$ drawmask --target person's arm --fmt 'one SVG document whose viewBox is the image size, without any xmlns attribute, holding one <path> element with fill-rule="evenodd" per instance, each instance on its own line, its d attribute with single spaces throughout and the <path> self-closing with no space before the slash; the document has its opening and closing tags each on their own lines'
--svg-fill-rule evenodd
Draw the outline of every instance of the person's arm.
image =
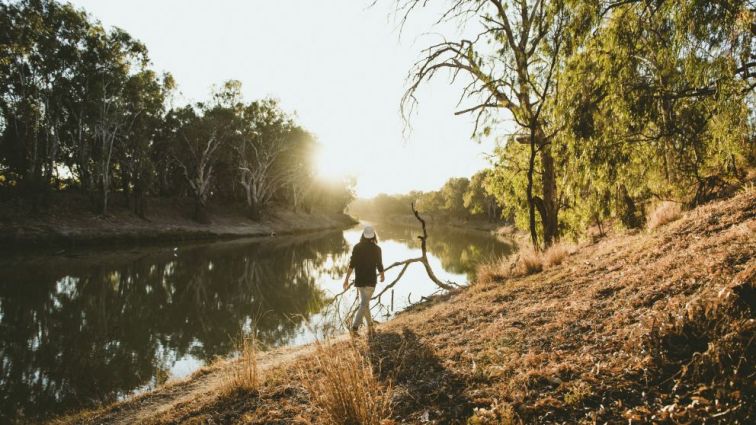
<svg viewBox="0 0 756 425">
<path fill-rule="evenodd" d="M 347 272 L 343 285 L 343 289 L 346 290 L 349 288 L 350 284 L 349 285 L 349 280 L 351 276 L 353 269 L 354 268 L 350 265 L 348 268 Z"/>
<path fill-rule="evenodd" d="M 378 256 L 377 267 L 380 274 L 380 282 L 384 282 L 385 281 L 384 268 L 382 258 L 382 251 L 379 246 L 378 249 Z"/>
<path fill-rule="evenodd" d="M 345 291 L 349 288 L 349 280 L 353 271 L 355 263 L 355 249 L 353 249 L 350 259 L 350 260 L 346 276 L 344 280 L 343 287 Z"/>
</svg>

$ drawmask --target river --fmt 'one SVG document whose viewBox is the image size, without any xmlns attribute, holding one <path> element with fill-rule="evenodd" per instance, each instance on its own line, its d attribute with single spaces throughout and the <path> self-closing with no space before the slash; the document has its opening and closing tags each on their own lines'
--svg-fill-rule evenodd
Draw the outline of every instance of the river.
<svg viewBox="0 0 756 425">
<path fill-rule="evenodd" d="M 114 401 L 188 375 L 217 357 L 234 355 L 238 335 L 253 328 L 262 344 L 269 347 L 306 343 L 330 333 L 343 332 L 329 299 L 340 290 L 352 246 L 359 240 L 361 225 L 350 229 L 260 240 L 242 240 L 149 247 L 7 254 L 0 263 L 0 423 L 49 418 L 70 411 Z M 429 229 L 429 261 L 439 278 L 463 284 L 473 277 L 476 263 L 513 252 L 514 245 L 482 232 L 438 227 Z M 375 314 L 379 322 L 437 290 L 420 264 L 412 264 L 392 293 L 387 292 Z M 417 227 L 376 224 L 385 265 L 420 255 Z M 341 313 L 354 299 L 354 290 L 342 301 Z M 387 283 L 399 272 L 397 268 L 387 273 Z"/>
</svg>

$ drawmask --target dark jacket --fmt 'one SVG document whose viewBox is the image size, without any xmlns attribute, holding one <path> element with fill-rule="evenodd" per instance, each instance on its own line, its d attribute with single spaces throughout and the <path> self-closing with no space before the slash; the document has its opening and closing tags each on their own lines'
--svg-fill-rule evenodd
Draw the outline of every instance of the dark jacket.
<svg viewBox="0 0 756 425">
<path fill-rule="evenodd" d="M 366 240 L 362 240 L 354 246 L 351 257 L 349 266 L 355 270 L 355 287 L 376 286 L 377 280 L 377 272 L 383 272 L 382 254 L 381 249 L 376 243 Z"/>
</svg>

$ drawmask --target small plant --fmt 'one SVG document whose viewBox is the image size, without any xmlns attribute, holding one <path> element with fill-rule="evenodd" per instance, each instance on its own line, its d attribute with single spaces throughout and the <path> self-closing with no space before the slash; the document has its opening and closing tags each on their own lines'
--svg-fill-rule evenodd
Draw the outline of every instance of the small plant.
<svg viewBox="0 0 756 425">
<path fill-rule="evenodd" d="M 503 281 L 509 277 L 509 270 L 511 267 L 511 260 L 507 257 L 501 257 L 501 258 L 488 262 L 483 263 L 478 266 L 476 270 L 476 281 L 483 284 Z"/>
<path fill-rule="evenodd" d="M 531 248 L 521 250 L 517 256 L 513 259 L 506 257 L 502 257 L 497 260 L 479 265 L 476 271 L 477 283 L 486 283 L 502 281 L 510 277 L 521 277 L 541 272 L 545 266 L 551 266 L 560 264 L 569 253 L 568 249 L 561 245 L 556 245 L 543 253 L 541 253 Z"/>
<path fill-rule="evenodd" d="M 237 345 L 239 356 L 237 362 L 229 367 L 223 386 L 224 392 L 232 392 L 237 390 L 256 391 L 259 386 L 259 379 L 257 359 L 258 342 L 254 331 L 247 334 L 242 333 Z"/>
<path fill-rule="evenodd" d="M 590 385 L 583 381 L 578 381 L 569 385 L 569 390 L 564 396 L 564 400 L 565 404 L 572 406 L 576 406 L 581 404 L 588 398 L 593 395 L 593 393 Z"/>
<path fill-rule="evenodd" d="M 391 385 L 383 386 L 376 377 L 367 357 L 355 344 L 332 346 L 316 343 L 314 362 L 309 369 L 302 365 L 299 372 L 302 383 L 309 394 L 311 402 L 321 411 L 326 423 L 338 424 L 382 425 L 391 422 L 387 420 L 391 412 Z"/>
<path fill-rule="evenodd" d="M 647 224 L 649 230 L 652 230 L 663 225 L 670 223 L 677 220 L 681 217 L 681 209 L 679 203 L 669 202 L 662 202 L 650 215 Z"/>
<path fill-rule="evenodd" d="M 570 254 L 570 250 L 564 244 L 558 243 L 548 248 L 543 254 L 543 265 L 547 267 L 551 267 L 559 265 L 563 262 L 566 257 Z"/>
<path fill-rule="evenodd" d="M 526 249 L 521 252 L 513 268 L 513 275 L 518 276 L 525 276 L 541 272 L 543 269 L 543 259 L 541 253 L 538 252 L 532 249 Z"/>
<path fill-rule="evenodd" d="M 474 413 L 471 417 L 467 419 L 467 425 L 513 425 L 523 423 L 518 417 L 514 409 L 511 405 L 506 403 L 500 404 L 494 403 L 489 409 L 483 408 L 475 408 Z"/>
</svg>

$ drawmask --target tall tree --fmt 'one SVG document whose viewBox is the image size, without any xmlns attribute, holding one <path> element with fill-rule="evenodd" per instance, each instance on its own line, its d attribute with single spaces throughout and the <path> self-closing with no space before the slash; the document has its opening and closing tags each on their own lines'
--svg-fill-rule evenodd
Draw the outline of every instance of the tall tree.
<svg viewBox="0 0 756 425">
<path fill-rule="evenodd" d="M 450 71 L 454 79 L 464 75 L 467 83 L 461 95 L 460 102 L 467 100 L 473 103 L 456 113 L 461 114 L 476 113 L 476 134 L 480 128 L 478 124 L 492 117 L 490 110 L 506 110 L 522 131 L 522 136 L 512 139 L 529 146 L 526 194 L 529 211 L 529 228 L 533 246 L 539 246 L 536 218 L 536 211 L 540 216 L 545 246 L 551 245 L 558 235 L 557 179 L 552 150 L 553 129 L 543 113 L 559 94 L 554 82 L 563 53 L 563 34 L 570 22 L 568 13 L 562 1 L 530 0 L 460 0 L 452 2 L 440 20 L 455 20 L 464 23 L 475 21 L 482 28 L 477 36 L 470 39 L 444 40 L 425 49 L 423 55 L 410 72 L 410 86 L 401 102 L 404 111 L 410 113 L 416 102 L 415 94 L 422 83 L 433 78 L 439 71 Z M 426 6 L 433 2 L 422 0 L 399 0 L 399 6 L 406 18 L 414 9 Z M 534 192 L 535 173 L 541 176 L 540 197 Z"/>
<path fill-rule="evenodd" d="M 247 106 L 244 111 L 244 129 L 236 147 L 240 182 L 244 190 L 245 198 L 251 217 L 259 220 L 261 211 L 277 191 L 285 185 L 296 170 L 286 166 L 284 158 L 294 148 L 294 142 L 297 137 L 297 132 L 292 121 L 280 108 L 275 100 L 267 99 L 262 101 L 254 102 Z"/>
<path fill-rule="evenodd" d="M 474 174 L 471 178 L 467 189 L 463 196 L 464 206 L 471 215 L 476 215 L 485 214 L 489 221 L 497 221 L 500 217 L 501 212 L 495 197 L 489 193 L 488 187 L 492 173 L 492 169 L 485 169 Z"/>
</svg>

